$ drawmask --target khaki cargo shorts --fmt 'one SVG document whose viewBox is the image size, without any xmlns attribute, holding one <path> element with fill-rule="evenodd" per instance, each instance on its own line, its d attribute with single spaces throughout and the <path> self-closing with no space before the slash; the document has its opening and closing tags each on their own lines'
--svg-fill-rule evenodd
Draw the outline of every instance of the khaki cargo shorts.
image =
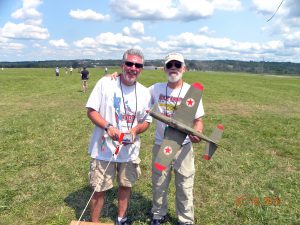
<svg viewBox="0 0 300 225">
<path fill-rule="evenodd" d="M 116 175 L 119 186 L 132 187 L 133 185 L 141 174 L 141 171 L 139 166 L 140 160 L 139 158 L 133 161 L 121 163 L 111 162 L 109 165 L 109 162 L 95 159 L 92 159 L 90 163 L 89 182 L 92 187 L 98 192 L 105 191 L 113 187 L 113 182 Z M 105 171 L 106 167 L 108 169 Z"/>
</svg>

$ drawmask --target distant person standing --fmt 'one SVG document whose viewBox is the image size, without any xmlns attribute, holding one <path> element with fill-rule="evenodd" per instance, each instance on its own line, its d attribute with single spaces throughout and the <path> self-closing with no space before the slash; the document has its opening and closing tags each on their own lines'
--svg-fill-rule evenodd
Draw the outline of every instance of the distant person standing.
<svg viewBox="0 0 300 225">
<path fill-rule="evenodd" d="M 105 69 L 104 73 L 105 71 L 104 75 L 107 75 L 108 71 L 108 69 L 109 68 L 105 67 Z"/>
<path fill-rule="evenodd" d="M 85 68 L 87 67 L 83 67 L 83 70 L 81 72 L 82 86 L 84 94 L 86 92 L 88 87 L 87 82 L 89 78 L 89 71 Z"/>
<path fill-rule="evenodd" d="M 58 75 L 59 77 L 59 71 L 60 73 L 59 68 L 60 67 L 56 67 L 55 72 L 57 77 Z"/>
<path fill-rule="evenodd" d="M 69 70 L 70 74 L 71 76 L 73 71 L 72 65 Z"/>
</svg>

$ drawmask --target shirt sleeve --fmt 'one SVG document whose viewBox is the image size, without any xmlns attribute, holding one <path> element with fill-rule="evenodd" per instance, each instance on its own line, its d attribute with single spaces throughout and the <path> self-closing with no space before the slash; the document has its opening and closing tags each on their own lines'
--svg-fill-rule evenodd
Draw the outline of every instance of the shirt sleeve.
<svg viewBox="0 0 300 225">
<path fill-rule="evenodd" d="M 103 84 L 103 79 L 100 79 L 97 83 L 92 91 L 86 104 L 86 108 L 91 108 L 99 112 L 102 98 Z"/>
<path fill-rule="evenodd" d="M 143 103 L 143 108 L 141 112 L 140 111 L 139 122 L 142 121 L 146 121 L 150 123 L 152 122 L 152 117 L 148 114 L 151 108 L 151 97 L 149 89 L 145 88 L 145 90 L 143 90 L 143 101 L 144 105 Z"/>
<path fill-rule="evenodd" d="M 155 102 L 154 99 L 154 92 L 153 94 L 154 90 L 154 85 L 153 85 L 149 87 L 148 88 L 150 96 L 150 102 L 149 100 L 150 105 L 150 109 L 154 104 Z"/>
<path fill-rule="evenodd" d="M 195 116 L 195 119 L 202 117 L 205 115 L 204 109 L 203 105 L 202 98 L 201 99 L 198 106 Z"/>
<path fill-rule="evenodd" d="M 145 116 L 147 116 L 146 121 L 150 123 L 152 122 L 152 118 L 149 113 L 149 112 L 151 109 L 152 105 L 151 100 L 151 96 L 150 92 L 147 92 L 147 99 L 146 97 L 147 101 L 147 104 L 145 104 Z"/>
</svg>

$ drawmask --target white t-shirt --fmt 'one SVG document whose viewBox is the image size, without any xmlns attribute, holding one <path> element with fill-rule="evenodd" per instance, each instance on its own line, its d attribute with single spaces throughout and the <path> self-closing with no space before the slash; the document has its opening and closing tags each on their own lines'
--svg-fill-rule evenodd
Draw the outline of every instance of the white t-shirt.
<svg viewBox="0 0 300 225">
<path fill-rule="evenodd" d="M 127 86 L 122 83 L 123 97 L 120 85 L 120 79 L 118 76 L 117 80 L 113 80 L 109 77 L 103 77 L 96 84 L 87 102 L 86 107 L 96 110 L 103 118 L 121 131 L 126 132 L 137 125 L 138 121 L 142 121 L 145 117 L 147 122 L 151 122 L 152 118 L 146 112 L 150 107 L 150 95 L 149 90 L 138 82 L 132 86 Z M 112 159 L 112 153 L 114 152 L 118 143 L 113 141 L 108 135 L 103 128 L 96 126 L 92 135 L 88 151 L 92 158 L 108 161 L 111 160 L 114 162 L 126 162 L 134 160 L 138 158 L 140 146 L 140 138 L 138 134 L 135 141 L 133 144 L 125 145 L 121 145 L 119 153 L 116 159 Z"/>
<path fill-rule="evenodd" d="M 151 96 L 151 102 L 153 105 L 157 103 L 158 107 L 157 108 L 157 112 L 166 116 L 171 117 L 173 116 L 175 107 L 180 105 L 182 100 L 186 94 L 190 87 L 190 85 L 184 82 L 181 90 L 181 88 L 172 89 L 167 87 L 167 83 L 157 83 L 149 87 L 149 89 Z M 166 124 L 160 121 L 156 120 L 155 135 L 155 144 L 161 145 L 163 141 Z M 202 101 L 202 97 L 201 99 L 194 118 L 199 118 L 204 116 L 204 110 Z M 188 135 L 183 144 L 190 142 Z M 166 87 L 167 89 L 167 95 L 166 92 Z"/>
</svg>

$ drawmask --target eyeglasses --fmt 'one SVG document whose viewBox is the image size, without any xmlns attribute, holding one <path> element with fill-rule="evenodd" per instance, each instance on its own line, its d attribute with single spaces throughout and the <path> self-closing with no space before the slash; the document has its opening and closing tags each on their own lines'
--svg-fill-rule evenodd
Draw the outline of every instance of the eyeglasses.
<svg viewBox="0 0 300 225">
<path fill-rule="evenodd" d="M 177 69 L 180 69 L 182 67 L 182 63 L 178 61 L 171 61 L 167 63 L 166 66 L 167 69 L 171 69 L 174 65 Z"/>
<path fill-rule="evenodd" d="M 135 63 L 127 61 L 125 61 L 125 65 L 129 67 L 133 67 L 134 64 L 136 66 L 134 67 L 141 69 L 139 68 L 143 68 L 143 64 L 139 63 Z"/>
</svg>

